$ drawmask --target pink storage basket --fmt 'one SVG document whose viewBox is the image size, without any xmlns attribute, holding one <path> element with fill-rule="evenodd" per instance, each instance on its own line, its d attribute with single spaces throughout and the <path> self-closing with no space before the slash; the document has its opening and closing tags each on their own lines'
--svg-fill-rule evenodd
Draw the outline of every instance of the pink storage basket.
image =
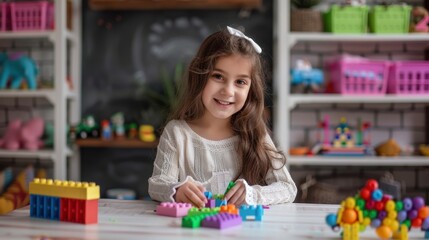
<svg viewBox="0 0 429 240">
<path fill-rule="evenodd" d="M 388 93 L 397 94 L 409 95 L 420 94 L 429 94 L 429 61 L 399 61 L 393 63 L 390 69 L 388 87 Z"/>
<path fill-rule="evenodd" d="M 11 14 L 12 26 L 12 31 L 19 31 L 40 30 L 46 30 L 46 20 L 48 1 L 34 1 L 32 2 L 22 2 L 10 3 Z"/>
<path fill-rule="evenodd" d="M 8 18 L 7 12 L 8 8 L 8 4 L 6 3 L 0 3 L 0 31 L 5 31 L 7 30 Z"/>
<path fill-rule="evenodd" d="M 328 65 L 330 76 L 330 80 L 332 81 L 333 89 L 336 93 L 355 95 L 359 94 L 364 95 L 382 95 L 386 94 L 388 71 L 389 62 L 385 61 L 381 61 L 362 59 L 352 59 L 342 58 Z"/>
</svg>

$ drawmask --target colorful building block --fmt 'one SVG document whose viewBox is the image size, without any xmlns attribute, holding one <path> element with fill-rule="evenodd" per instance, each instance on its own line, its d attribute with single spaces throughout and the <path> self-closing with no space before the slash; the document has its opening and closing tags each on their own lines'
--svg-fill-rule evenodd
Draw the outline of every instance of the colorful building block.
<svg viewBox="0 0 429 240">
<path fill-rule="evenodd" d="M 238 215 L 239 213 L 239 212 L 235 205 L 233 204 L 229 204 L 225 206 L 221 206 L 220 208 L 220 212 L 222 213 L 225 212 L 227 213 L 234 214 Z"/>
<path fill-rule="evenodd" d="M 206 208 L 212 208 L 216 207 L 216 200 L 214 199 L 207 199 L 207 203 L 205 205 Z"/>
<path fill-rule="evenodd" d="M 160 215 L 175 217 L 179 217 L 186 216 L 188 213 L 189 209 L 193 208 L 191 207 L 193 206 L 189 203 L 185 203 L 167 202 L 162 202 L 157 206 L 156 211 L 157 214 Z"/>
<path fill-rule="evenodd" d="M 35 178 L 32 182 L 30 182 L 29 188 L 30 194 L 34 194 L 48 196 L 63 198 L 68 198 L 85 200 L 100 199 L 100 190 L 99 186 L 92 182 L 91 183 L 85 182 L 63 181 L 60 180 L 44 179 Z"/>
<path fill-rule="evenodd" d="M 204 227 L 223 229 L 235 226 L 241 225 L 242 221 L 241 217 L 239 215 L 227 213 L 221 213 L 212 216 L 208 216 L 202 221 L 201 226 Z"/>
<path fill-rule="evenodd" d="M 187 216 L 208 215 L 206 214 L 213 215 L 219 213 L 220 209 L 219 207 L 211 208 L 198 208 L 192 207 L 188 212 Z"/>
<path fill-rule="evenodd" d="M 239 209 L 239 213 L 242 218 L 243 221 L 246 221 L 248 216 L 254 216 L 255 221 L 262 221 L 262 217 L 264 213 L 264 209 L 263 209 L 262 205 L 241 205 Z"/>
<path fill-rule="evenodd" d="M 226 190 L 225 191 L 224 195 L 226 195 L 229 190 L 236 185 L 236 183 L 231 181 L 230 183 L 229 181 L 229 183 Z"/>
<path fill-rule="evenodd" d="M 203 220 L 208 216 L 214 215 L 211 213 L 203 213 L 205 214 L 196 215 L 186 216 L 182 218 L 182 227 L 189 228 L 196 228 L 200 227 Z"/>
<path fill-rule="evenodd" d="M 98 222 L 98 212 L 99 186 L 93 183 L 54 180 L 50 179 L 41 179 L 35 178 L 30 184 L 29 190 L 30 194 L 30 217 L 40 218 L 86 224 L 93 224 Z"/>
</svg>

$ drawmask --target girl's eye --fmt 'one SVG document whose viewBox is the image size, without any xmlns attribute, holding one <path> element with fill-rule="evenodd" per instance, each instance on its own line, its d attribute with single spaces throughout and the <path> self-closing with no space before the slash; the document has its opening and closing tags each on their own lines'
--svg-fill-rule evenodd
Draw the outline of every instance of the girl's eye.
<svg viewBox="0 0 429 240">
<path fill-rule="evenodd" d="M 241 79 L 236 81 L 238 83 L 236 84 L 243 85 L 247 84 L 248 83 L 244 80 Z"/>
<path fill-rule="evenodd" d="M 223 78 L 221 74 L 216 73 L 212 75 L 212 77 L 218 79 L 222 79 Z"/>
</svg>

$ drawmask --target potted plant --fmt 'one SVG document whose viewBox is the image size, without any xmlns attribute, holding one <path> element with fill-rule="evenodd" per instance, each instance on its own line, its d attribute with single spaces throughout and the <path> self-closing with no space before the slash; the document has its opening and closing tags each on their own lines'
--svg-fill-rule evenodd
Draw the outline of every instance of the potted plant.
<svg viewBox="0 0 429 240">
<path fill-rule="evenodd" d="M 319 32 L 323 31 L 323 27 L 322 16 L 321 12 L 311 8 L 320 3 L 320 0 L 292 0 L 291 2 L 294 7 L 291 11 L 291 31 L 302 32 Z"/>
</svg>

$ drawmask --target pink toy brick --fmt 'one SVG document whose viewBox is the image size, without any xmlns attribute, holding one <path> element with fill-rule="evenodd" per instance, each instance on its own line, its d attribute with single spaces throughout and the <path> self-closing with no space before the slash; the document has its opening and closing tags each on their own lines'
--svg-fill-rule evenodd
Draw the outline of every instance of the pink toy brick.
<svg viewBox="0 0 429 240">
<path fill-rule="evenodd" d="M 240 225 L 242 224 L 242 220 L 240 216 L 238 215 L 227 213 L 222 213 L 215 215 L 206 217 L 202 222 L 201 225 L 202 227 L 215 228 L 220 229 L 224 229 Z"/>
<path fill-rule="evenodd" d="M 187 215 L 189 210 L 192 206 L 190 203 L 183 203 L 167 202 L 163 202 L 157 206 L 156 213 L 159 215 L 175 217 L 180 217 L 185 216 Z"/>
<path fill-rule="evenodd" d="M 207 203 L 205 205 L 206 208 L 212 208 L 216 207 L 216 199 L 207 199 Z"/>
<path fill-rule="evenodd" d="M 262 217 L 264 214 L 264 207 L 263 209 L 262 205 L 242 205 L 241 207 L 240 205 L 239 213 L 242 218 L 243 221 L 246 221 L 248 216 L 254 216 L 255 221 L 262 221 Z"/>
</svg>

